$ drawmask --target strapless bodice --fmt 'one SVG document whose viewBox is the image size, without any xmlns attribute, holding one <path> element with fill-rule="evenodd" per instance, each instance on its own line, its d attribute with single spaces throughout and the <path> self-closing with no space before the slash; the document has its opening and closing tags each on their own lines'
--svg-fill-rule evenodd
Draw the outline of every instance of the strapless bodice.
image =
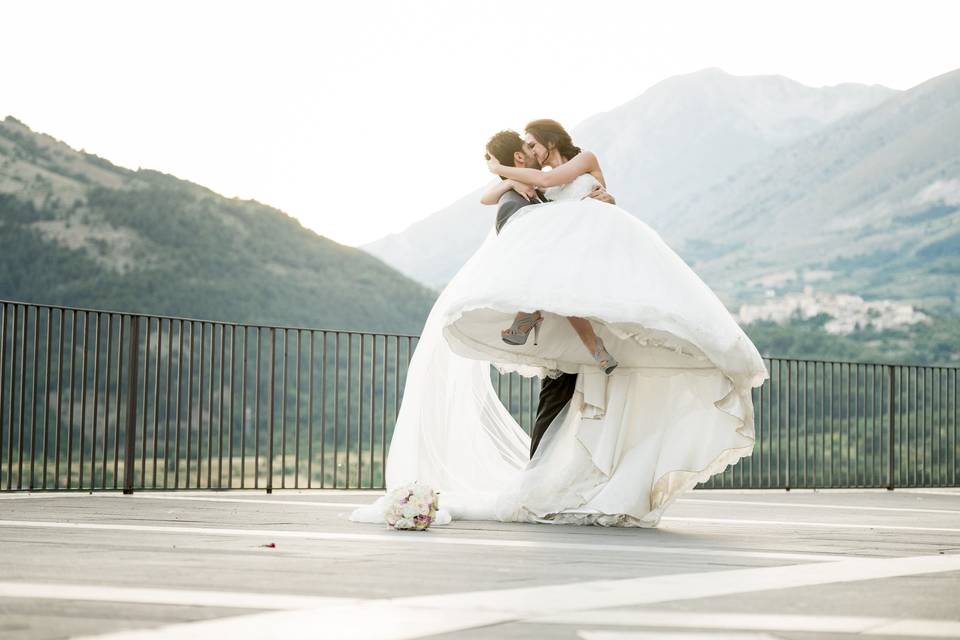
<svg viewBox="0 0 960 640">
<path fill-rule="evenodd" d="M 582 174 L 569 183 L 553 187 L 549 187 L 544 190 L 545 197 L 551 201 L 568 200 L 577 200 L 581 199 L 589 194 L 595 185 L 599 184 L 597 180 L 590 174 Z"/>
</svg>

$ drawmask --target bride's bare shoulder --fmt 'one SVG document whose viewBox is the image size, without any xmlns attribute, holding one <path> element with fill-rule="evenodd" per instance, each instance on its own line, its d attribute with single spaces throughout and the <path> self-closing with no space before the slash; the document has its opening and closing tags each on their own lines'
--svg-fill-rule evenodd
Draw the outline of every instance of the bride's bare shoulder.
<svg viewBox="0 0 960 640">
<path fill-rule="evenodd" d="M 606 189 L 606 183 L 600 165 L 599 160 L 594 152 L 587 150 L 581 150 L 577 157 L 583 165 L 585 172 L 592 176 Z"/>
<path fill-rule="evenodd" d="M 597 155 L 593 152 L 582 148 L 575 158 L 576 159 L 586 164 L 591 165 L 599 166 L 599 161 Z"/>
</svg>

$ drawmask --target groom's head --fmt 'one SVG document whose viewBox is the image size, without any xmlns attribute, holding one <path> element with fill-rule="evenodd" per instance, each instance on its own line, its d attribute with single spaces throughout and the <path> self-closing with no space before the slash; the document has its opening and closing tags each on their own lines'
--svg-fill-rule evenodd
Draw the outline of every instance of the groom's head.
<svg viewBox="0 0 960 640">
<path fill-rule="evenodd" d="M 492 136 L 486 146 L 486 152 L 496 158 L 499 163 L 505 166 L 540 169 L 541 165 L 529 149 L 517 132 L 510 130 L 504 130 Z"/>
</svg>

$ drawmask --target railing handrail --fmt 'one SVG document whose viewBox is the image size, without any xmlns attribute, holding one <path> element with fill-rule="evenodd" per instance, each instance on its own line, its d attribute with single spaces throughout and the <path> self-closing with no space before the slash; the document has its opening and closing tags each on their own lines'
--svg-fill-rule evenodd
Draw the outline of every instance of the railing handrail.
<svg viewBox="0 0 960 640">
<path fill-rule="evenodd" d="M 154 319 L 162 319 L 237 327 L 321 332 L 360 335 L 371 335 L 419 339 L 419 335 L 389 332 L 321 328 L 317 327 L 304 327 L 289 325 L 279 325 L 194 318 L 130 311 L 110 310 L 31 302 L 0 299 L 0 304 L 23 305 L 68 311 L 80 311 L 88 313 L 112 314 L 129 317 L 136 316 Z"/>
<path fill-rule="evenodd" d="M 184 317 L 161 314 L 99 309 L 52 304 L 0 299 L 0 304 L 27 305 L 52 309 L 112 314 L 124 316 L 135 316 L 190 322 L 238 327 L 334 333 L 358 335 L 397 337 L 419 339 L 420 335 L 390 332 L 340 329 L 286 325 L 277 325 Z M 816 358 L 803 358 L 762 354 L 763 359 L 807 363 L 850 365 L 860 365 L 959 370 L 960 365 L 936 364 L 917 364 L 904 362 L 842 360 L 831 360 Z"/>
<path fill-rule="evenodd" d="M 919 368 L 942 369 L 951 369 L 956 370 L 960 369 L 960 365 L 921 364 L 917 364 L 894 362 L 885 362 L 846 360 L 827 360 L 812 358 L 803 358 L 762 355 L 762 357 L 773 360 L 806 363 L 853 365 L 882 366 L 887 367 Z"/>
</svg>

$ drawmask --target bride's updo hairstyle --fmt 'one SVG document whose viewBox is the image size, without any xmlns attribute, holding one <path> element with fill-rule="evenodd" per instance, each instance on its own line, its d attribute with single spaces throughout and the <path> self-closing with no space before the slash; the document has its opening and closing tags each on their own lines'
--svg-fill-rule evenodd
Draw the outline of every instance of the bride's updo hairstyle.
<svg viewBox="0 0 960 640">
<path fill-rule="evenodd" d="M 540 119 L 532 121 L 526 125 L 525 131 L 532 136 L 547 149 L 556 148 L 563 158 L 570 160 L 580 153 L 581 149 L 573 144 L 571 137 L 563 127 L 557 121 L 549 119 Z"/>
</svg>

